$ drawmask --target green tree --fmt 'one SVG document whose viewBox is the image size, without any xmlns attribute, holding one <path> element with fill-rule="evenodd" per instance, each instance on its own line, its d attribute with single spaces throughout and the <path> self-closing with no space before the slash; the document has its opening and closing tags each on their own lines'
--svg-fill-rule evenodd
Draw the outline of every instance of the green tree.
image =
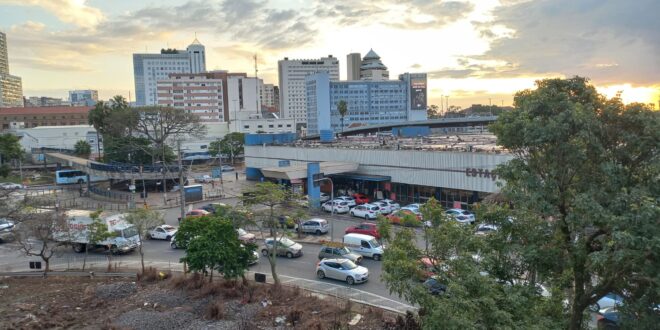
<svg viewBox="0 0 660 330">
<path fill-rule="evenodd" d="M 87 141 L 83 140 L 79 140 L 74 146 L 74 154 L 80 157 L 87 158 L 91 153 L 91 146 Z"/>
<path fill-rule="evenodd" d="M 385 242 L 389 242 L 392 238 L 392 225 L 390 220 L 381 214 L 378 214 L 377 219 L 377 230 L 380 236 L 381 241 Z"/>
<path fill-rule="evenodd" d="M 238 132 L 233 132 L 226 135 L 219 141 L 214 141 L 210 143 L 209 148 L 209 152 L 212 156 L 220 158 L 223 155 L 229 155 L 233 165 L 235 156 L 242 154 L 244 151 L 244 146 L 245 134 Z"/>
<path fill-rule="evenodd" d="M 9 133 L 0 135 L 0 177 L 7 177 L 11 172 L 11 168 L 8 163 L 11 161 L 21 159 L 23 156 L 23 151 L 19 142 L 19 137 Z"/>
<path fill-rule="evenodd" d="M 293 205 L 300 197 L 288 190 L 284 186 L 270 182 L 258 183 L 254 186 L 244 190 L 241 200 L 244 206 L 252 209 L 252 212 L 260 217 L 262 226 L 268 228 L 270 232 L 270 236 L 276 240 L 281 239 L 285 234 L 284 229 L 281 235 L 278 235 L 278 218 L 275 211 L 279 207 Z M 268 259 L 270 264 L 272 276 L 276 286 L 280 286 L 280 281 L 276 269 L 276 261 L 277 255 L 275 251 L 276 244 L 274 244 L 268 254 Z M 262 207 L 266 207 L 265 211 Z"/>
<path fill-rule="evenodd" d="M 142 274 L 145 271 L 143 246 L 145 237 L 147 237 L 149 230 L 159 225 L 166 224 L 161 213 L 155 210 L 140 208 L 131 210 L 124 219 L 129 223 L 134 225 L 138 232 L 140 243 L 138 250 L 140 255 Z"/>
<path fill-rule="evenodd" d="M 348 111 L 347 104 L 345 100 L 340 100 L 337 104 L 337 109 L 339 113 L 341 121 L 341 132 L 343 136 L 344 124 L 344 118 L 346 115 Z"/>
<path fill-rule="evenodd" d="M 427 109 L 427 115 L 428 119 L 433 119 L 438 118 L 440 117 L 439 108 L 437 105 L 430 105 Z"/>
<path fill-rule="evenodd" d="M 252 244 L 242 245 L 234 228 L 229 220 L 215 216 L 211 217 L 185 219 L 177 233 L 177 241 L 181 237 L 186 250 L 186 255 L 180 260 L 187 264 L 189 269 L 197 272 L 210 273 L 210 281 L 212 281 L 214 270 L 223 273 L 224 278 L 233 280 L 239 277 L 244 277 L 244 273 L 253 257 L 256 246 Z"/>
<path fill-rule="evenodd" d="M 660 142 L 660 114 L 641 104 L 624 105 L 619 98 L 605 99 L 585 78 L 576 77 L 569 79 L 550 79 L 538 81 L 536 89 L 517 92 L 514 101 L 515 110 L 502 113 L 490 129 L 496 134 L 499 143 L 516 157 L 496 170 L 506 184 L 501 192 L 515 205 L 514 226 L 532 228 L 530 224 L 545 223 L 541 237 L 521 242 L 522 253 L 529 269 L 552 285 L 553 292 L 566 297 L 568 303 L 565 326 L 570 329 L 583 329 L 587 308 L 609 292 L 625 292 L 630 305 L 638 308 L 630 318 L 641 321 L 648 315 L 658 315 L 652 311 L 658 303 L 660 244 L 660 209 L 658 205 L 660 171 L 658 149 Z"/>
<path fill-rule="evenodd" d="M 84 249 L 85 255 L 84 256 L 82 269 L 84 272 L 86 265 L 86 260 L 88 256 L 88 253 L 90 246 L 94 248 L 100 243 L 106 240 L 115 236 L 115 233 L 109 232 L 107 224 L 103 221 L 100 218 L 102 211 L 103 210 L 99 210 L 90 214 L 92 222 L 88 227 L 87 234 L 87 239 L 88 243 L 84 245 Z"/>
</svg>

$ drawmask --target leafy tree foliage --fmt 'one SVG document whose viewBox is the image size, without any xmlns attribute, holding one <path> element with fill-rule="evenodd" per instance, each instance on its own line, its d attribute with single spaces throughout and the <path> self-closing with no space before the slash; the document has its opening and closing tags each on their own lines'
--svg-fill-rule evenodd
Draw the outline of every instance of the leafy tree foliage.
<svg viewBox="0 0 660 330">
<path fill-rule="evenodd" d="M 74 151 L 75 155 L 86 158 L 91 154 L 91 146 L 87 141 L 83 140 L 79 140 L 74 146 Z"/>
<path fill-rule="evenodd" d="M 190 270 L 211 274 L 210 281 L 214 270 L 222 273 L 225 278 L 232 279 L 243 277 L 244 273 L 253 257 L 256 246 L 252 244 L 242 245 L 230 221 L 219 217 L 190 218 L 183 221 L 177 233 L 177 242 L 181 242 L 186 248 L 186 256 L 180 259 L 187 264 Z"/>
<path fill-rule="evenodd" d="M 86 266 L 86 260 L 88 255 L 89 247 L 96 247 L 97 244 L 111 238 L 115 236 L 115 232 L 109 232 L 107 224 L 99 218 L 101 217 L 102 210 L 98 210 L 90 215 L 92 222 L 88 227 L 87 237 L 88 241 L 84 248 L 85 253 L 82 270 L 84 271 Z"/>
<path fill-rule="evenodd" d="M 660 227 L 660 209 L 658 205 L 660 171 L 658 149 L 660 142 L 660 114 L 641 104 L 623 105 L 619 98 L 608 99 L 598 94 L 585 78 L 576 77 L 569 79 L 550 79 L 537 82 L 537 89 L 516 93 L 514 111 L 502 113 L 491 129 L 498 136 L 498 143 L 512 152 L 516 158 L 498 169 L 498 174 L 507 182 L 502 191 L 516 207 L 514 224 L 524 227 L 543 223 L 545 232 L 537 239 L 524 242 L 522 251 L 528 255 L 528 267 L 550 282 L 557 292 L 564 293 L 568 301 L 567 328 L 574 329 L 582 328 L 587 308 L 609 292 L 623 293 L 632 306 L 643 300 L 646 304 L 637 308 L 635 318 L 655 314 L 653 310 L 658 303 Z"/>
<path fill-rule="evenodd" d="M 432 119 L 439 118 L 441 114 L 440 115 L 439 107 L 436 105 L 430 105 L 427 109 L 427 115 L 428 119 Z"/>
<path fill-rule="evenodd" d="M 233 164 L 233 157 L 240 154 L 244 153 L 244 146 L 245 134 L 238 132 L 233 132 L 226 135 L 219 141 L 214 141 L 210 143 L 209 148 L 209 153 L 213 156 L 228 155 L 232 157 L 231 161 Z"/>
<path fill-rule="evenodd" d="M 138 208 L 130 211 L 125 218 L 126 221 L 134 225 L 138 232 L 138 235 L 140 240 L 139 251 L 141 262 L 142 274 L 145 270 L 144 261 L 143 243 L 145 238 L 148 234 L 148 231 L 153 228 L 160 225 L 165 224 L 165 222 L 161 213 L 155 210 L 151 210 L 142 208 Z"/>
<path fill-rule="evenodd" d="M 343 135 L 344 123 L 344 118 L 348 111 L 347 102 L 344 100 L 340 100 L 337 104 L 337 109 L 339 113 L 341 121 L 341 131 Z"/>
<path fill-rule="evenodd" d="M 7 177 L 11 172 L 11 167 L 7 163 L 13 160 L 17 160 L 23 157 L 23 152 L 19 142 L 19 138 L 12 134 L 7 133 L 0 135 L 0 177 Z"/>
</svg>

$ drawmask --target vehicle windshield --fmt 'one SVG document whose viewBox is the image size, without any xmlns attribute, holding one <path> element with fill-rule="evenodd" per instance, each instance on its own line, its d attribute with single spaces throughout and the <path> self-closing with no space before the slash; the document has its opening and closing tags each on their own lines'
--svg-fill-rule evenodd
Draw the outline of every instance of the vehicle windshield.
<svg viewBox="0 0 660 330">
<path fill-rule="evenodd" d="M 344 269 L 351 270 L 357 268 L 357 265 L 351 261 L 350 260 L 346 260 L 342 262 L 341 265 Z"/>
<path fill-rule="evenodd" d="M 240 228 L 237 231 L 239 236 L 243 236 L 248 234 L 247 233 L 244 229 Z"/>
<path fill-rule="evenodd" d="M 373 239 L 369 241 L 370 245 L 374 248 L 377 248 L 381 246 L 380 243 L 379 243 L 374 239 Z"/>
<path fill-rule="evenodd" d="M 280 243 L 287 247 L 293 246 L 295 243 L 295 242 L 285 237 L 284 237 L 279 240 Z"/>
<path fill-rule="evenodd" d="M 340 254 L 344 255 L 345 254 L 351 253 L 351 252 L 347 247 L 343 247 L 338 249 L 340 253 Z"/>
<path fill-rule="evenodd" d="M 122 233 L 124 238 L 128 238 L 136 236 L 138 233 L 137 229 L 133 226 L 132 226 L 123 230 Z"/>
</svg>

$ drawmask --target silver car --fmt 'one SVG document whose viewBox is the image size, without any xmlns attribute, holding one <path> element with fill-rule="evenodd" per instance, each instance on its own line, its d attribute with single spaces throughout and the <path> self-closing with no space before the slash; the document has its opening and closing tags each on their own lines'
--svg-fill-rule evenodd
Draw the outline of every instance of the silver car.
<svg viewBox="0 0 660 330">
<path fill-rule="evenodd" d="M 328 222 L 324 219 L 317 218 L 313 218 L 302 223 L 301 226 L 301 231 L 305 233 L 313 233 L 319 235 L 328 233 L 329 225 L 328 227 Z"/>
<path fill-rule="evenodd" d="M 319 279 L 330 278 L 343 281 L 350 285 L 357 283 L 362 283 L 368 281 L 368 269 L 364 267 L 356 265 L 355 263 L 347 259 L 324 259 L 318 262 L 316 270 L 317 275 Z"/>
<path fill-rule="evenodd" d="M 346 247 L 342 246 L 331 247 L 333 246 L 322 246 L 318 256 L 320 260 L 327 258 L 343 258 L 348 259 L 352 261 L 357 264 L 360 264 L 363 258 L 361 255 L 354 253 Z"/>
</svg>

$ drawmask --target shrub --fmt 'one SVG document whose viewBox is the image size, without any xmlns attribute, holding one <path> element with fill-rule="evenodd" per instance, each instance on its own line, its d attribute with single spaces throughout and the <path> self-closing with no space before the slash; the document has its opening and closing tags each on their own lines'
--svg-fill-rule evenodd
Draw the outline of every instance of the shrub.
<svg viewBox="0 0 660 330">
<path fill-rule="evenodd" d="M 402 219 L 402 224 L 407 227 L 419 227 L 421 224 L 421 222 L 422 221 L 418 220 L 416 216 L 411 214 L 406 214 Z"/>
<path fill-rule="evenodd" d="M 225 315 L 225 306 L 224 302 L 217 300 L 207 305 L 207 307 L 204 315 L 205 319 L 214 320 L 219 320 L 224 319 Z"/>
</svg>

